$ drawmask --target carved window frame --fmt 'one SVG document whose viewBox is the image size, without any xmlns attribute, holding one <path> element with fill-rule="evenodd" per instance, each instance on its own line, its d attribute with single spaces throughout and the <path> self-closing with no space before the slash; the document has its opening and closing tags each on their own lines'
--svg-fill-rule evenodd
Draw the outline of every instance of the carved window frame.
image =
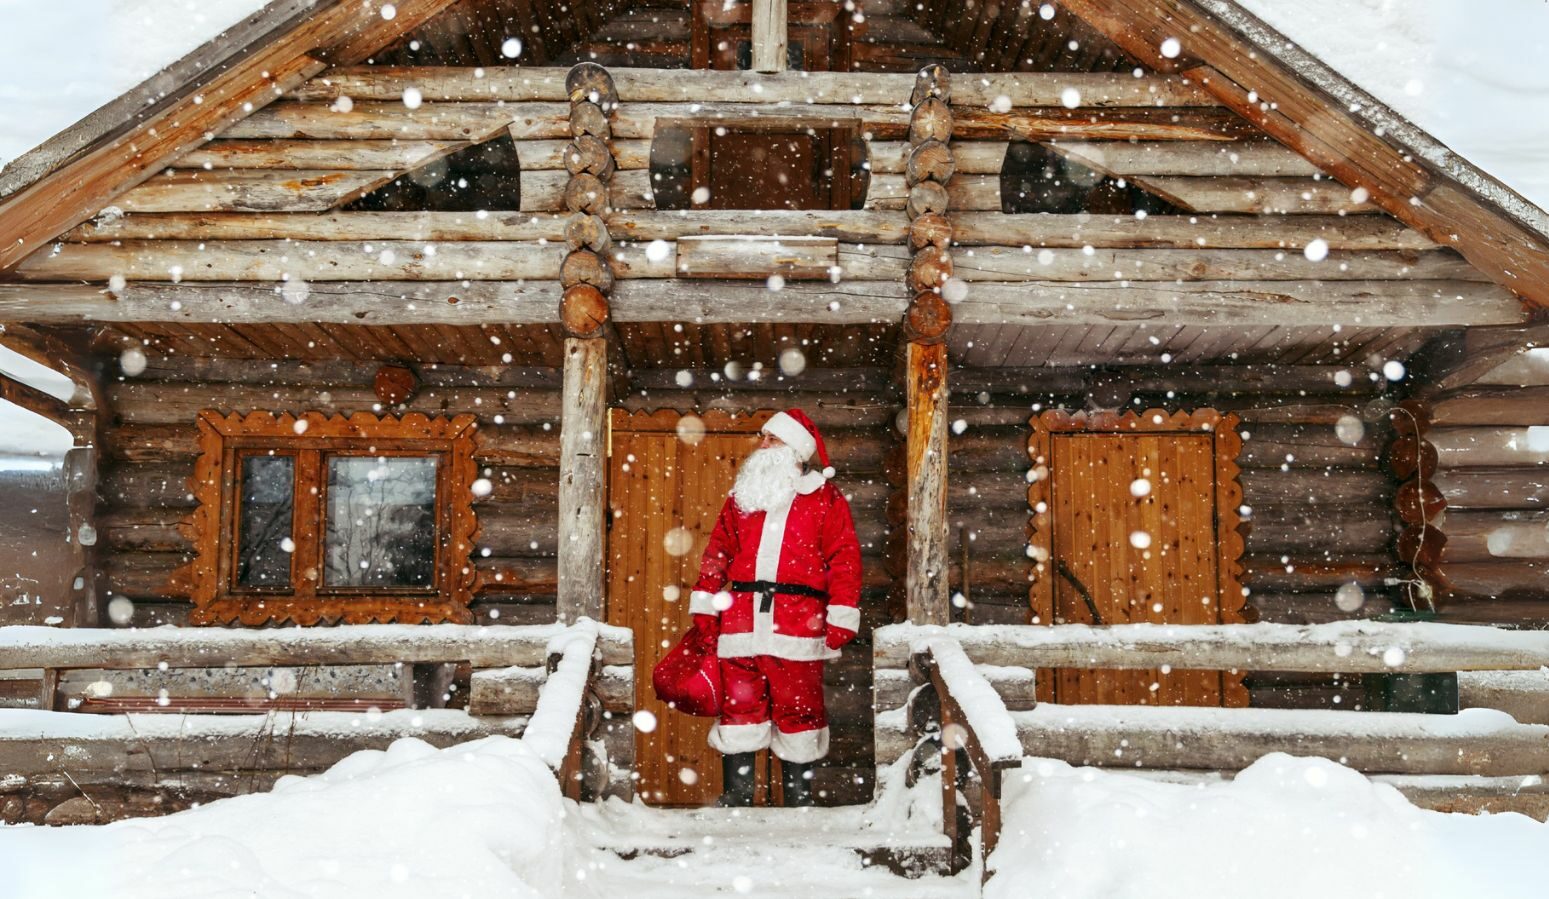
<svg viewBox="0 0 1549 899">
<path fill-rule="evenodd" d="M 1029 419 L 1032 431 L 1027 444 L 1030 467 L 1027 495 L 1030 514 L 1027 535 L 1030 562 L 1029 610 L 1032 621 L 1054 624 L 1054 575 L 1049 562 L 1053 551 L 1050 521 L 1053 513 L 1051 487 L 1052 440 L 1055 433 L 1145 433 L 1210 434 L 1213 438 L 1214 474 L 1216 491 L 1217 593 L 1221 623 L 1243 623 L 1246 600 L 1242 587 L 1244 540 L 1241 525 L 1242 489 L 1237 461 L 1242 447 L 1237 415 L 1210 409 L 1169 412 L 1158 408 L 1143 412 L 1106 410 L 1094 412 L 1046 411 Z"/>
<path fill-rule="evenodd" d="M 413 412 L 400 418 L 357 413 L 348 417 L 311 412 L 297 415 L 258 411 L 243 415 L 204 410 L 197 415 L 200 454 L 195 467 L 194 490 L 197 507 L 191 519 L 196 556 L 188 570 L 194 607 L 190 623 L 201 625 L 416 623 L 471 623 L 475 575 L 470 557 L 479 530 L 472 504 L 476 418 L 471 415 L 433 418 Z M 323 486 L 328 456 L 438 456 L 435 509 L 437 532 L 434 584 L 428 588 L 319 588 L 320 574 L 293 571 L 290 590 L 235 587 L 237 509 L 241 460 L 257 451 L 298 457 L 292 530 L 297 561 L 321 558 L 325 521 Z M 302 458 L 315 459 L 315 464 L 300 464 Z"/>
</svg>

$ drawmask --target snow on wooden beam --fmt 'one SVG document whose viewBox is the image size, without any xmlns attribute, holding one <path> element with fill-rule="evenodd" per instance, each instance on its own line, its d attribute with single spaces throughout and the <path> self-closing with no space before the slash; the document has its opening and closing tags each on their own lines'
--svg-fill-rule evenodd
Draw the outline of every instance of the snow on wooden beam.
<svg viewBox="0 0 1549 899">
<path fill-rule="evenodd" d="M 1313 625 L 1266 624 L 1187 626 L 1144 624 L 1092 627 L 1083 625 L 978 627 L 954 624 L 946 629 L 975 663 L 1004 666 L 1150 669 L 1169 665 L 1175 669 L 1367 673 L 1417 673 L 1480 670 L 1534 670 L 1549 664 L 1549 633 L 1538 631 L 1508 631 L 1490 627 L 1429 623 L 1346 622 Z M 911 644 L 942 631 L 894 624 L 875 630 L 873 638 L 875 665 L 879 668 L 901 668 L 907 665 Z"/>
<path fill-rule="evenodd" d="M 807 72 L 766 73 L 762 72 L 631 68 L 612 70 L 621 102 L 745 102 L 754 96 L 767 103 L 891 104 L 911 95 L 915 73 Z M 564 85 L 566 68 L 548 67 L 475 68 L 362 66 L 330 69 L 325 77 L 314 79 L 289 94 L 294 99 L 330 102 L 345 95 L 357 101 L 401 101 L 405 88 L 414 87 L 426 101 L 557 102 L 568 100 Z M 1220 103 L 1196 85 L 1177 77 L 1120 73 L 975 73 L 954 86 L 952 104 L 983 109 L 1002 96 L 1014 107 L 1063 107 L 1071 88 L 1080 94 L 1080 107 L 1210 107 Z"/>
<path fill-rule="evenodd" d="M 162 714 L 88 715 L 79 713 L 0 709 L 0 771 L 19 772 L 58 771 L 61 759 L 69 759 L 69 769 L 78 779 L 105 773 L 200 771 L 209 772 L 244 772 L 263 769 L 320 770 L 362 749 L 384 749 L 397 738 L 414 737 L 442 747 L 497 734 L 520 737 L 528 719 L 520 717 L 477 719 L 462 711 L 442 709 L 392 710 L 369 716 L 359 712 L 275 712 L 257 715 L 174 715 Z"/>
<path fill-rule="evenodd" d="M 1544 747 L 1549 744 L 1549 726 L 1519 724 L 1505 713 L 1482 711 L 1456 716 L 1334 710 L 1247 709 L 1041 704 L 1036 709 L 1012 713 L 1023 749 L 1028 755 L 1058 759 L 1077 766 L 1126 764 L 1133 767 L 1241 770 L 1270 752 L 1329 758 L 1363 773 L 1506 776 L 1543 774 L 1549 766 Z"/>
<path fill-rule="evenodd" d="M 549 641 L 567 631 L 561 624 L 487 627 L 467 625 L 347 625 L 325 628 L 286 628 L 259 630 L 165 627 L 145 630 L 71 629 L 25 626 L 0 627 L 0 657 L 5 668 L 101 668 L 107 664 L 121 668 L 187 667 L 358 664 L 388 664 L 400 662 L 469 662 L 473 667 L 542 666 L 547 660 Z M 633 634 L 625 628 L 601 626 L 602 663 L 627 666 L 633 662 Z"/>
</svg>

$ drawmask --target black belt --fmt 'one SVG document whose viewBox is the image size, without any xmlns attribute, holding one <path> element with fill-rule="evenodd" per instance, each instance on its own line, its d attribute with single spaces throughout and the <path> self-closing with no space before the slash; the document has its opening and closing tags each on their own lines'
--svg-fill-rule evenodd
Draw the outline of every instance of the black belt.
<svg viewBox="0 0 1549 899">
<path fill-rule="evenodd" d="M 759 612 L 769 612 L 772 607 L 772 601 L 775 594 L 783 594 L 804 596 L 821 599 L 828 599 L 828 593 L 806 585 L 763 581 L 732 581 L 730 585 L 733 591 L 753 593 L 759 595 Z"/>
</svg>

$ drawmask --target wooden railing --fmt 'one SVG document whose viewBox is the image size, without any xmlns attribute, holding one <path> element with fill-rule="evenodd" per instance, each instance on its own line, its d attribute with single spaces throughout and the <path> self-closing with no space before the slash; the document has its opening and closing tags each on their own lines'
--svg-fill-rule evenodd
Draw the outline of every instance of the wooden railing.
<svg viewBox="0 0 1549 899">
<path fill-rule="evenodd" d="M 1399 674 L 1514 671 L 1533 672 L 1549 666 L 1549 631 L 1509 631 L 1479 626 L 1369 622 L 1320 625 L 972 627 L 889 626 L 874 631 L 878 763 L 924 748 L 918 737 L 938 729 L 942 756 L 943 824 L 954 845 L 953 872 L 969 864 L 968 841 L 958 817 L 958 792 L 968 781 L 958 764 L 964 757 L 981 784 L 981 859 L 987 862 L 998 840 L 1003 771 L 1019 765 L 1023 755 L 1058 759 L 1074 765 L 1153 769 L 1207 777 L 1227 776 L 1272 751 L 1334 759 L 1436 807 L 1512 809 L 1512 802 L 1542 803 L 1542 778 L 1549 774 L 1549 726 L 1486 712 L 1460 715 L 1321 709 L 1304 710 L 1036 704 L 1029 687 L 1033 670 L 1056 668 L 1150 668 Z"/>
<path fill-rule="evenodd" d="M 960 832 L 958 793 L 963 779 L 957 766 L 959 751 L 965 756 L 981 783 L 980 813 L 981 859 L 987 859 L 997 846 L 1001 823 L 1000 806 L 1003 771 L 1020 766 L 1023 754 L 1014 723 L 1003 702 L 988 681 L 975 669 L 957 642 L 948 638 L 936 638 L 912 658 L 912 664 L 931 685 L 939 706 L 943 828 L 951 843 L 951 873 L 958 873 L 972 861 L 959 847 L 966 845 L 967 834 Z"/>
<path fill-rule="evenodd" d="M 6 734 L 0 753 L 13 772 L 25 775 L 55 756 L 55 744 L 88 745 L 101 751 L 75 754 L 75 770 L 110 775 L 126 759 L 159 754 L 183 758 L 185 745 L 199 744 L 203 769 L 227 763 L 249 769 L 272 763 L 311 771 L 383 737 L 367 726 L 347 739 L 329 737 L 328 714 L 382 711 L 387 719 L 392 708 L 430 707 L 412 695 L 326 698 L 319 704 L 284 696 L 260 700 L 207 695 L 188 700 L 130 698 L 116 704 L 96 701 L 89 688 L 94 676 L 101 684 L 115 672 L 137 671 L 151 679 L 189 668 L 218 673 L 233 669 L 254 669 L 250 681 L 265 669 L 319 669 L 340 666 L 442 666 L 464 670 L 472 687 L 468 713 L 432 709 L 421 714 L 424 736 L 441 744 L 497 733 L 520 735 L 555 772 L 567 797 L 592 799 L 600 790 L 584 777 L 583 747 L 603 720 L 599 684 L 605 672 L 611 680 L 605 692 L 614 704 L 633 700 L 630 681 L 634 650 L 630 633 L 584 620 L 574 625 L 492 627 L 375 625 L 255 630 L 168 627 L 143 630 L 115 630 L 0 627 L 0 672 L 40 671 L 37 709 L 62 715 L 59 719 L 27 718 L 28 735 Z M 166 729 L 145 718 L 120 718 L 131 736 L 119 740 L 113 720 L 82 729 L 68 712 L 199 712 Z M 291 713 L 283 750 L 259 757 L 252 751 L 254 741 L 284 728 L 254 712 Z M 66 690 L 73 672 L 100 672 L 80 677 Z M 432 699 L 437 706 L 445 684 L 437 684 Z M 152 772 L 177 768 L 163 760 Z M 511 688 L 513 680 L 531 689 Z"/>
</svg>

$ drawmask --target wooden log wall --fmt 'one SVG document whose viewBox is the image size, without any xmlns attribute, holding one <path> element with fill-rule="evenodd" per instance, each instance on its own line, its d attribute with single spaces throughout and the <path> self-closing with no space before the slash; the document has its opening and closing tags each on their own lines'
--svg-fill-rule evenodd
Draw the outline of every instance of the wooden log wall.
<svg viewBox="0 0 1549 899">
<path fill-rule="evenodd" d="M 122 597 L 132 601 L 132 609 L 104 604 L 115 624 L 184 623 L 190 608 L 186 587 L 172 581 L 172 572 L 192 557 L 193 545 L 184 520 L 194 509 L 190 482 L 198 449 L 194 415 L 198 410 L 349 413 L 372 410 L 379 402 L 371 386 L 377 363 L 311 363 L 220 358 L 189 366 L 175 359 L 155 360 L 137 377 L 112 377 L 105 390 L 115 417 L 104 429 L 103 465 L 99 486 L 99 552 L 104 600 Z M 551 369 L 482 369 L 453 366 L 421 367 L 422 388 L 405 409 L 435 415 L 470 412 L 479 416 L 475 460 L 494 489 L 474 501 L 480 529 L 473 561 L 479 580 L 473 607 L 479 623 L 534 624 L 555 620 L 560 390 L 560 373 Z"/>
<path fill-rule="evenodd" d="M 1438 378 L 1444 389 L 1427 390 L 1395 411 L 1395 435 L 1388 449 L 1387 463 L 1401 484 L 1395 498 L 1397 513 L 1405 526 L 1398 544 L 1399 557 L 1417 568 L 1443 620 L 1525 625 L 1549 615 L 1549 367 L 1531 340 L 1517 343 L 1517 353 L 1495 356 L 1498 365 L 1482 372 L 1470 353 L 1459 360 L 1461 372 L 1473 368 L 1471 376 Z"/>
</svg>

